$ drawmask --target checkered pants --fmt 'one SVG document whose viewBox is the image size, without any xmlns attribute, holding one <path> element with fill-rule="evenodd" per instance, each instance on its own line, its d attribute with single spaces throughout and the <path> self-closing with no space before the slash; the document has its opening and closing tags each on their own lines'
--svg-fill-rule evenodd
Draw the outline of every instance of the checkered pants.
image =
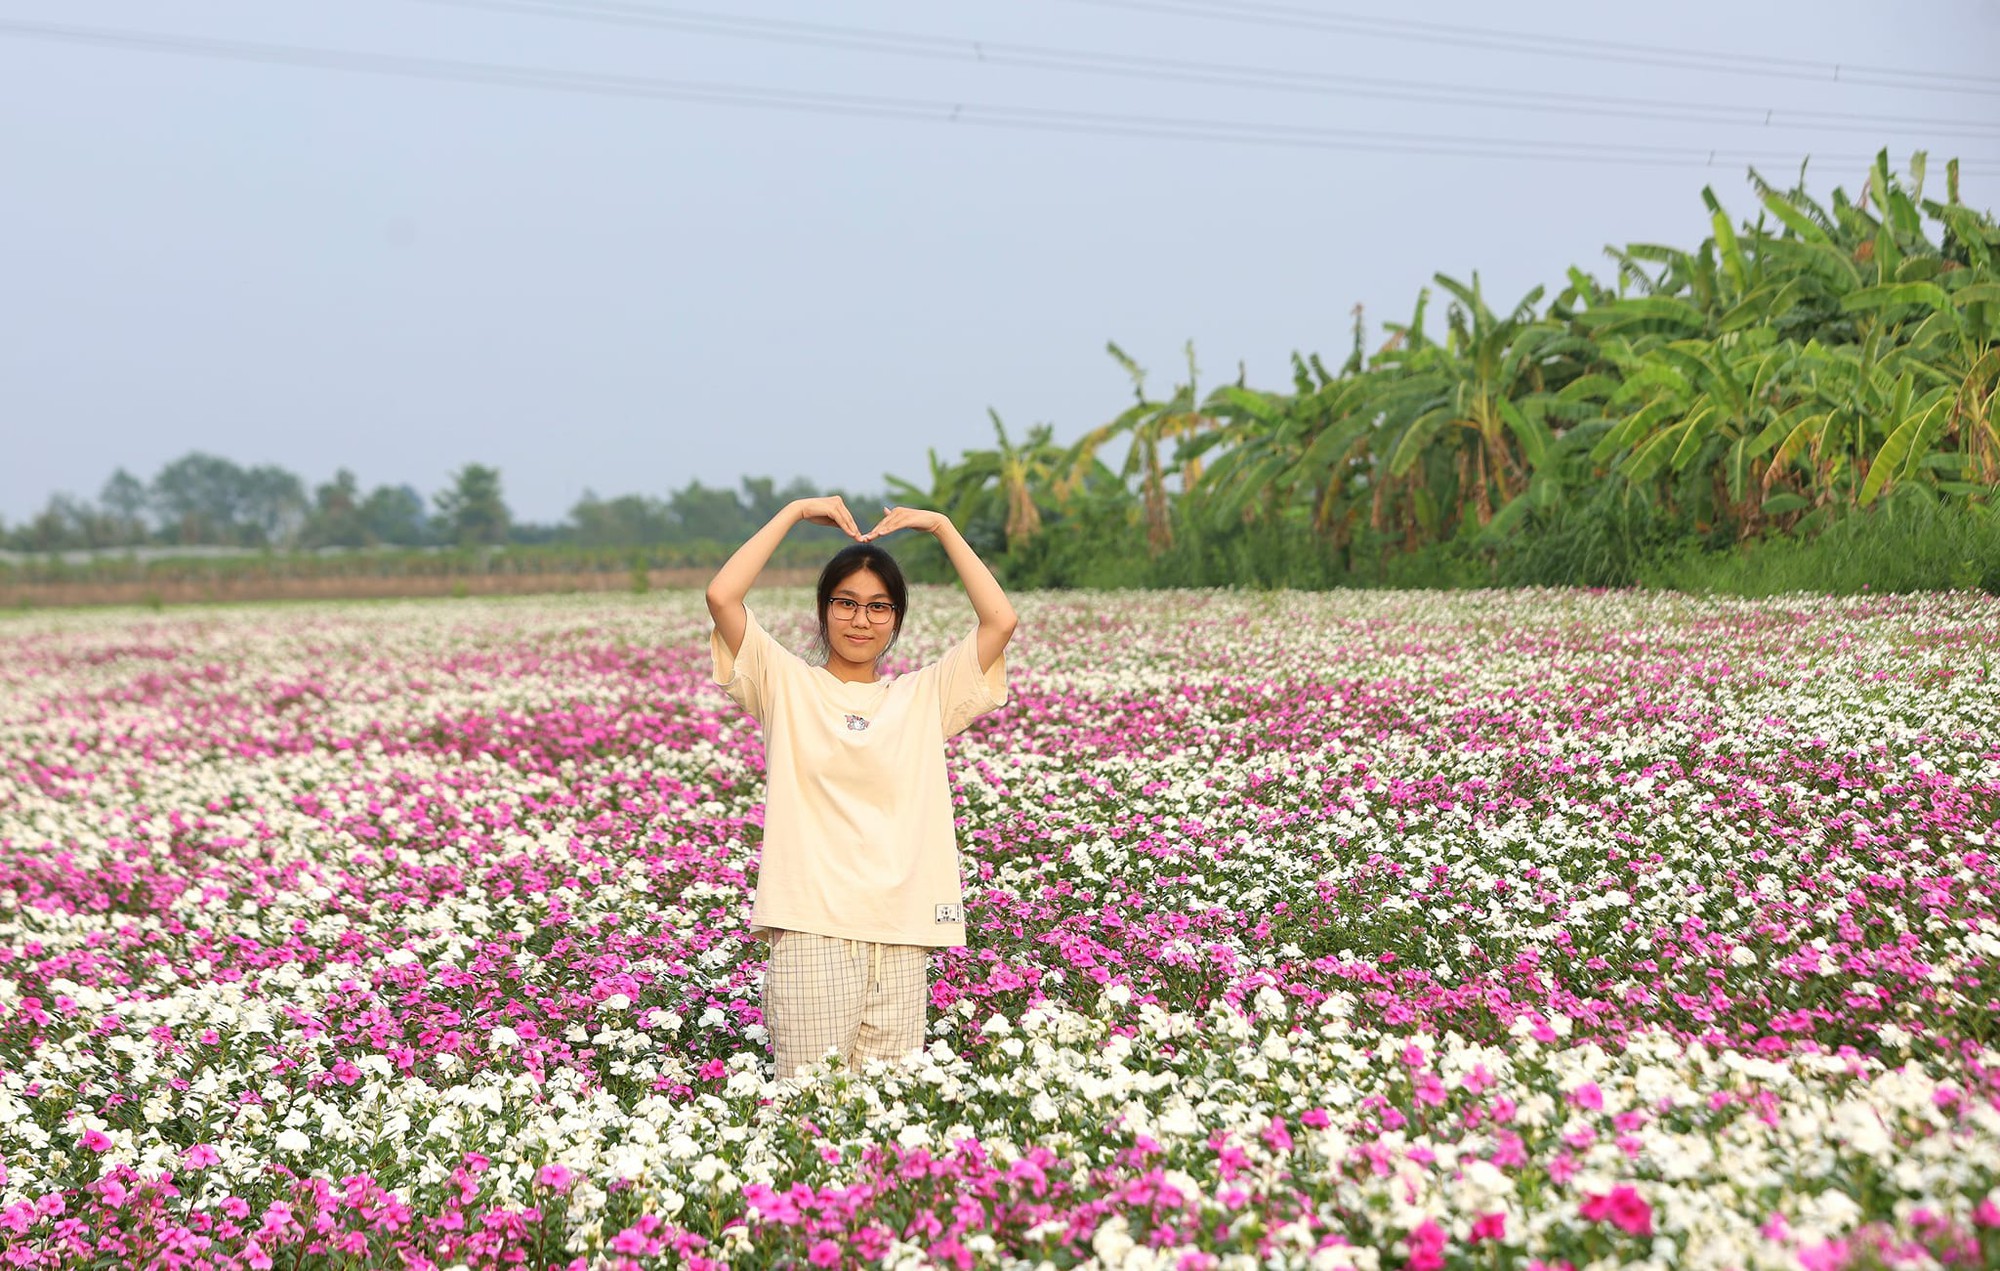
<svg viewBox="0 0 2000 1271">
<path fill-rule="evenodd" d="M 851 1066 L 873 1058 L 901 1061 L 923 1046 L 928 990 L 927 947 L 876 943 L 790 930 L 769 932 L 769 960 L 763 986 L 764 1022 L 770 1036 L 777 1078 L 789 1078 L 833 1049 Z"/>
</svg>

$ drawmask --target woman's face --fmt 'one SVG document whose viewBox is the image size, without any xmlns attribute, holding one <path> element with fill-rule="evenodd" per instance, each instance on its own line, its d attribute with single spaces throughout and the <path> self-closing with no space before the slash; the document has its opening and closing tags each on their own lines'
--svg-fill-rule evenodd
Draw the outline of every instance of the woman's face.
<svg viewBox="0 0 2000 1271">
<path fill-rule="evenodd" d="M 829 658 L 860 668 L 871 668 L 893 639 L 895 628 L 893 609 L 882 608 L 891 604 L 889 592 L 878 575 L 865 567 L 849 575 L 833 588 L 824 619 L 828 638 Z M 869 605 L 877 606 L 878 612 L 871 618 Z"/>
</svg>

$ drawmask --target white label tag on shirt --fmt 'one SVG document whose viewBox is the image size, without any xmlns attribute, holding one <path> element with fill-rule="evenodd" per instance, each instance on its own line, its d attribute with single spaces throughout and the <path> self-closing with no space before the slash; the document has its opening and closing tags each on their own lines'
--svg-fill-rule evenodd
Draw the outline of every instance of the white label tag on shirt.
<svg viewBox="0 0 2000 1271">
<path fill-rule="evenodd" d="M 938 924 L 960 923 L 964 921 L 963 907 L 959 904 L 939 904 L 934 907 L 934 921 Z"/>
</svg>

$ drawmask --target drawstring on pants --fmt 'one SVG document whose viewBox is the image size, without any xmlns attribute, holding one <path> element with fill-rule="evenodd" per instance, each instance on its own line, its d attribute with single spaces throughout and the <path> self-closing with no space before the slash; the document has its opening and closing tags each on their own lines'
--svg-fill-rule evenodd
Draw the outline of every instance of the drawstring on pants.
<svg viewBox="0 0 2000 1271">
<path fill-rule="evenodd" d="M 883 945 L 878 942 L 867 942 L 851 939 L 844 940 L 850 955 L 858 953 L 861 945 L 866 944 L 870 951 L 870 960 L 867 987 L 873 991 L 881 988 L 880 975 L 881 959 Z"/>
</svg>

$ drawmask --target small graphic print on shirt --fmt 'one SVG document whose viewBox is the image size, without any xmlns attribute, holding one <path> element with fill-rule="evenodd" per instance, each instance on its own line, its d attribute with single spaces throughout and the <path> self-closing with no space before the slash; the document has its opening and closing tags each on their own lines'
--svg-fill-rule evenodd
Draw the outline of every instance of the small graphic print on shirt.
<svg viewBox="0 0 2000 1271">
<path fill-rule="evenodd" d="M 938 924 L 947 924 L 964 922 L 963 906 L 959 904 L 948 904 L 937 904 L 934 908 L 934 922 Z"/>
<path fill-rule="evenodd" d="M 853 714 L 846 714 L 844 717 L 847 730 L 859 732 L 864 731 L 869 727 L 869 720 L 865 717 Z"/>
</svg>

